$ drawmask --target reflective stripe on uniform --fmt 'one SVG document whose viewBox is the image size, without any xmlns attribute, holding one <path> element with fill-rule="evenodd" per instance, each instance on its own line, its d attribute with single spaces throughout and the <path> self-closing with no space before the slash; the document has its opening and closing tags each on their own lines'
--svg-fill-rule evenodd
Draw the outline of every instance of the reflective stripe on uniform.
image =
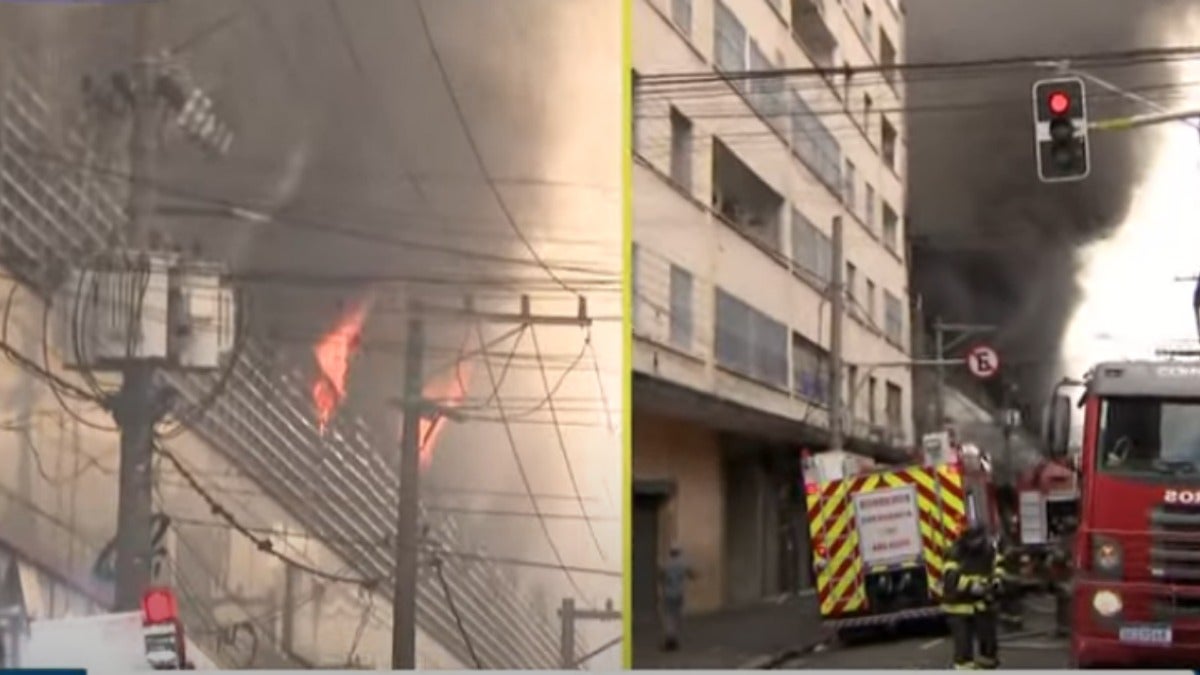
<svg viewBox="0 0 1200 675">
<path fill-rule="evenodd" d="M 942 610 L 947 614 L 960 615 L 973 615 L 976 611 L 976 606 L 972 603 L 942 603 L 941 606 Z"/>
</svg>

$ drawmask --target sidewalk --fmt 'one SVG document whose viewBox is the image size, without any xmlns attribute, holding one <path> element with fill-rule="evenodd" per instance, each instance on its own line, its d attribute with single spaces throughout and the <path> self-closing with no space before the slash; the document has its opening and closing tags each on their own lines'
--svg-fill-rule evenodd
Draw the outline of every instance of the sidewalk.
<svg viewBox="0 0 1200 675">
<path fill-rule="evenodd" d="M 764 661 L 785 651 L 807 649 L 823 638 L 814 594 L 810 592 L 776 601 L 768 601 L 749 607 L 685 617 L 681 632 L 681 644 L 678 652 L 661 651 L 661 630 L 657 622 L 637 621 L 634 627 L 634 669 L 732 669 L 746 666 L 756 661 Z"/>
</svg>

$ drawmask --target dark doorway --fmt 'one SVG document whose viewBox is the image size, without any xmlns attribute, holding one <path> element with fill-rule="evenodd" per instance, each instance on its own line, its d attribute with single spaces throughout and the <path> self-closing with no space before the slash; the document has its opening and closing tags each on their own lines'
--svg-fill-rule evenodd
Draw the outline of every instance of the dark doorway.
<svg viewBox="0 0 1200 675">
<path fill-rule="evenodd" d="M 659 551 L 661 514 L 663 507 L 673 492 L 673 485 L 664 481 L 636 481 L 634 488 L 632 547 L 633 618 L 636 623 L 654 622 L 657 615 L 657 590 L 659 561 L 661 556 Z"/>
</svg>

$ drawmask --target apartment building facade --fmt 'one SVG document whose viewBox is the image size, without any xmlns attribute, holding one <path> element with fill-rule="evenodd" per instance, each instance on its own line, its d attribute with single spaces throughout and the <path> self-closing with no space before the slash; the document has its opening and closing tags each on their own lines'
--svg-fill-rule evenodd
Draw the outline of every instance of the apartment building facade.
<svg viewBox="0 0 1200 675">
<path fill-rule="evenodd" d="M 907 256 L 902 226 L 905 207 L 904 90 L 892 71 L 856 73 L 842 68 L 893 64 L 902 58 L 903 14 L 898 0 L 636 0 L 634 16 L 634 272 L 634 535 L 635 615 L 646 616 L 653 603 L 655 561 L 670 543 L 679 544 L 699 572 L 690 603 L 694 611 L 719 610 L 809 588 L 810 572 L 799 457 L 802 451 L 820 452 L 829 445 L 832 235 L 835 218 L 843 224 L 845 301 L 844 372 L 848 449 L 883 458 L 902 456 L 913 443 L 910 358 Z M 792 68 L 795 73 L 769 77 L 745 72 Z M 836 68 L 837 75 L 815 73 L 814 68 Z"/>
</svg>

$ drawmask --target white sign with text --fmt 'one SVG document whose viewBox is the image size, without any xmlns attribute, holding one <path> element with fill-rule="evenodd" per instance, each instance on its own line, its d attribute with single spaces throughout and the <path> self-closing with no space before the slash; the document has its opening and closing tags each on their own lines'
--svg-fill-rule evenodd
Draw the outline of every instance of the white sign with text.
<svg viewBox="0 0 1200 675">
<path fill-rule="evenodd" d="M 869 566 L 891 564 L 914 561 L 922 556 L 922 544 L 919 525 L 919 511 L 915 489 L 912 485 L 877 490 L 853 496 L 856 521 L 860 540 L 860 550 L 864 563 Z"/>
</svg>

